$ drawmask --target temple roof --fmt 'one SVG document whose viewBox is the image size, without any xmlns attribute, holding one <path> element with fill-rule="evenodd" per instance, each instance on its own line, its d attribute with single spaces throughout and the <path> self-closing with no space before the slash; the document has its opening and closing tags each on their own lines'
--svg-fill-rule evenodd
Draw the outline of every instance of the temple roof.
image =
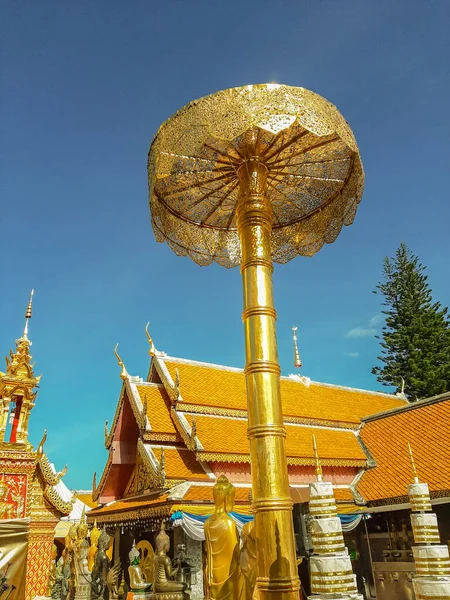
<svg viewBox="0 0 450 600">
<path fill-rule="evenodd" d="M 450 392 L 439 396 L 411 403 L 404 407 L 392 410 L 365 418 L 360 435 L 376 462 L 376 467 L 366 472 L 358 484 L 358 490 L 367 502 L 379 504 L 397 497 L 398 502 L 407 502 L 407 485 L 412 483 L 413 477 L 407 443 L 411 444 L 420 481 L 427 482 L 432 496 L 450 496 L 450 456 L 448 442 L 450 438 Z"/>
<path fill-rule="evenodd" d="M 392 395 L 315 382 L 304 384 L 298 376 L 281 377 L 281 392 L 284 418 L 288 423 L 292 418 L 297 419 L 328 421 L 333 424 L 359 425 L 361 418 L 370 414 L 405 405 L 405 401 Z M 180 381 L 180 392 L 184 403 L 189 405 L 240 411 L 247 411 L 245 376 L 242 369 L 233 368 L 170 357 L 162 358 L 173 381 L 177 369 Z"/>
<path fill-rule="evenodd" d="M 250 458 L 247 431 L 247 403 L 244 370 L 171 357 L 157 351 L 151 341 L 152 360 L 147 381 L 129 375 L 119 356 L 123 386 L 110 432 L 105 431 L 105 442 L 109 455 L 98 487 L 94 486 L 93 498 L 108 502 L 137 494 L 138 488 L 144 493 L 171 488 L 184 481 L 197 483 L 195 493 L 199 493 L 198 485 L 203 481 L 212 485 L 215 479 L 213 470 L 236 471 L 236 464 L 243 464 L 242 477 L 248 477 Z M 287 435 L 286 446 L 290 468 L 314 466 L 312 434 L 316 436 L 322 463 L 329 469 L 349 469 L 346 477 L 352 479 L 358 470 L 367 466 L 370 456 L 359 441 L 360 419 L 372 413 L 405 406 L 406 402 L 392 395 L 311 382 L 306 378 L 291 376 L 281 378 L 281 391 Z M 347 485 L 347 496 L 353 497 Z"/>
</svg>

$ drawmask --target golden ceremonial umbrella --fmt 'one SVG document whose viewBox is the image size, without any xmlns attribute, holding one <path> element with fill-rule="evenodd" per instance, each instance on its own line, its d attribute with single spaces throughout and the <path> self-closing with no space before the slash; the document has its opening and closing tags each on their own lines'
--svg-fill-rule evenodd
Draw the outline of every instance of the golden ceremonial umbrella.
<svg viewBox="0 0 450 600">
<path fill-rule="evenodd" d="M 166 241 L 178 255 L 189 255 L 199 266 L 214 262 L 227 267 L 241 265 L 244 293 L 243 319 L 245 331 L 247 394 L 253 494 L 257 543 L 257 582 L 259 593 L 268 598 L 298 598 L 298 583 L 285 448 L 285 431 L 282 414 L 272 286 L 273 262 L 286 263 L 298 254 L 312 256 L 326 243 L 335 241 L 343 225 L 352 224 L 363 191 L 364 175 L 357 144 L 347 123 L 335 107 L 319 95 L 305 89 L 275 84 L 264 84 L 228 89 L 192 102 L 180 110 L 161 126 L 151 145 L 148 165 L 150 204 L 153 227 L 157 241 Z"/>
</svg>

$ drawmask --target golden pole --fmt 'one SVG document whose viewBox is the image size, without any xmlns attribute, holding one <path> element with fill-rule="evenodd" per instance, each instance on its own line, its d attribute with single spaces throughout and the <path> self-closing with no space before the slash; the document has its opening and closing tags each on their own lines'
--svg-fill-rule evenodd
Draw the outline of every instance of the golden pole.
<svg viewBox="0 0 450 600">
<path fill-rule="evenodd" d="M 253 505 L 255 512 L 257 559 L 257 586 L 262 599 L 281 599 L 298 600 L 300 586 L 297 572 L 292 513 L 285 448 L 286 431 L 283 422 L 279 377 L 280 373 L 276 339 L 276 314 L 273 301 L 271 248 L 272 212 L 271 204 L 267 197 L 267 168 L 254 153 L 257 149 L 254 131 L 249 131 L 247 136 L 247 153 L 249 157 L 238 169 L 240 195 L 237 207 L 237 224 L 242 254 L 241 270 L 243 282 L 244 303 L 243 318 L 245 333 L 247 398 L 248 402 L 248 429 L 252 469 Z"/>
</svg>

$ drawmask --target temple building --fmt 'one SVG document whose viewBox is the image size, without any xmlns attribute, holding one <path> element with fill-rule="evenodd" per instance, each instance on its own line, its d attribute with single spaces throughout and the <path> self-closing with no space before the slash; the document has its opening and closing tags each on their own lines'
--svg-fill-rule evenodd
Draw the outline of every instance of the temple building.
<svg viewBox="0 0 450 600">
<path fill-rule="evenodd" d="M 369 451 L 376 467 L 367 471 L 356 487 L 365 504 L 367 531 L 361 530 L 361 550 L 371 594 L 381 599 L 393 597 L 399 600 L 408 600 L 413 597 L 413 536 L 410 520 L 410 500 L 408 496 L 408 488 L 413 476 L 408 448 L 410 444 L 420 480 L 428 483 L 432 508 L 436 514 L 439 525 L 440 543 L 450 545 L 450 392 L 377 413 L 363 418 L 359 437 Z"/>
<path fill-rule="evenodd" d="M 55 527 L 62 516 L 70 514 L 76 497 L 62 498 L 60 491 L 61 480 L 67 469 L 57 472 L 44 451 L 46 432 L 36 451 L 28 440 L 28 427 L 30 415 L 35 404 L 40 376 L 35 375 L 30 353 L 31 343 L 28 337 L 28 324 L 32 311 L 31 298 L 26 313 L 26 323 L 24 333 L 16 342 L 16 349 L 6 357 L 6 371 L 0 373 L 0 570 L 10 591 L 15 586 L 15 597 L 29 600 L 37 595 L 47 595 Z"/>
<path fill-rule="evenodd" d="M 115 558 L 125 564 L 134 539 L 154 542 L 154 532 L 159 531 L 161 520 L 166 519 L 171 525 L 174 551 L 181 542 L 189 549 L 188 556 L 201 571 L 204 516 L 213 513 L 213 486 L 220 475 L 225 474 L 236 488 L 236 501 L 233 516 L 240 528 L 250 517 L 251 473 L 249 447 L 247 437 L 247 406 L 244 370 L 168 356 L 156 350 L 149 334 L 151 362 L 146 380 L 129 374 L 117 352 L 123 382 L 111 428 L 105 427 L 105 445 L 109 455 L 99 480 L 94 475 L 93 498 L 100 504 L 88 514 L 88 522 L 106 526 L 109 533 L 115 536 Z M 375 463 L 361 435 L 361 420 L 374 413 L 404 408 L 407 404 L 404 399 L 391 395 L 313 382 L 299 374 L 281 378 L 281 391 L 285 424 L 287 432 L 286 445 L 291 496 L 293 501 L 298 546 L 304 545 L 307 536 L 300 525 L 301 508 L 309 499 L 309 484 L 315 480 L 315 460 L 311 438 L 314 433 L 320 453 L 324 480 L 333 483 L 338 510 L 345 528 L 351 529 L 351 523 L 360 520 L 365 499 L 360 490 L 360 480 Z M 193 591 L 193 598 L 203 597 L 202 580 Z"/>
</svg>

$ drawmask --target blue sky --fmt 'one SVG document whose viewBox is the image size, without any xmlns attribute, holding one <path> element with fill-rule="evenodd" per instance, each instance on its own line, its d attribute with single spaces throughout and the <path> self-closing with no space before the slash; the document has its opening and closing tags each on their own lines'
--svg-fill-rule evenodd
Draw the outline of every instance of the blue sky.
<svg viewBox="0 0 450 600">
<path fill-rule="evenodd" d="M 394 253 L 400 241 L 405 241 L 427 266 L 435 297 L 448 306 L 450 297 L 448 225 L 450 221 L 448 182 L 450 135 L 448 108 L 450 101 L 450 3 L 445 0 L 318 0 L 138 1 L 101 0 L 18 2 L 2 2 L 0 124 L 2 268 L 0 303 L 0 352 L 6 354 L 23 329 L 23 316 L 31 286 L 37 290 L 30 330 L 37 372 L 44 373 L 30 425 L 32 442 L 38 443 L 44 427 L 48 429 L 47 451 L 59 469 L 68 462 L 67 484 L 78 489 L 90 487 L 94 470 L 101 474 L 106 456 L 103 444 L 103 421 L 112 418 L 122 383 L 112 350 L 116 342 L 129 372 L 145 377 L 149 363 L 144 326 L 149 320 L 156 347 L 172 355 L 235 366 L 243 366 L 240 271 L 216 267 L 201 268 L 154 241 L 148 213 L 146 162 L 149 144 L 160 123 L 188 101 L 223 88 L 270 81 L 309 88 L 333 102 L 349 121 L 359 144 L 366 173 L 365 193 L 353 226 L 344 229 L 336 242 L 312 258 L 300 258 L 276 269 L 274 277 L 280 361 L 284 375 L 292 372 L 291 325 L 297 324 L 304 374 L 315 380 L 380 390 L 370 370 L 377 360 L 378 343 L 373 336 L 381 327 L 379 298 L 371 293 L 381 274 L 383 257 Z"/>
</svg>

